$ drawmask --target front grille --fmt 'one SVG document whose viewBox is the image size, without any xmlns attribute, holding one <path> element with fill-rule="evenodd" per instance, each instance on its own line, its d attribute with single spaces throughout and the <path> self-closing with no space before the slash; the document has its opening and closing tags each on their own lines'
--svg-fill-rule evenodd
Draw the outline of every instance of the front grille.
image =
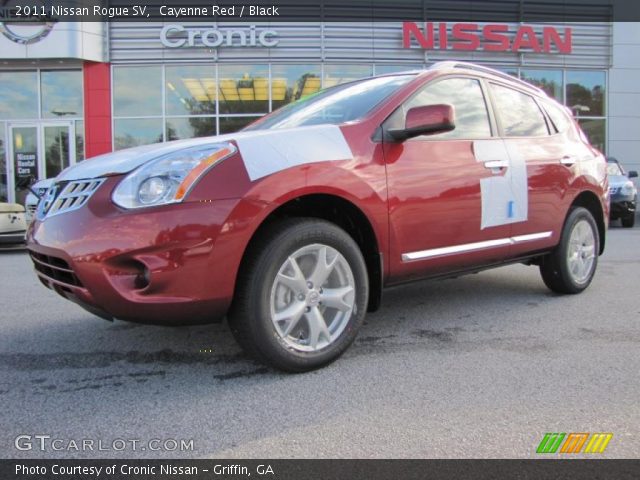
<svg viewBox="0 0 640 480">
<path fill-rule="evenodd" d="M 83 287 L 82 284 L 66 261 L 60 258 L 48 255 L 41 254 L 33 251 L 29 251 L 35 270 L 48 278 L 67 285 L 79 287 Z"/>
<path fill-rule="evenodd" d="M 106 179 L 90 179 L 65 182 L 59 182 L 53 185 L 47 192 L 43 199 L 38 206 L 38 218 L 41 220 L 47 217 L 75 210 L 82 207 L 105 180 Z"/>
</svg>

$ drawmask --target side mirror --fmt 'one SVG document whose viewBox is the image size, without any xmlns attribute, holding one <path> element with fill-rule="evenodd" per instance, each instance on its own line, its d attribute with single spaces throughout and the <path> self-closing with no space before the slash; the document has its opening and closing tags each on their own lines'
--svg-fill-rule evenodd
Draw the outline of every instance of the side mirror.
<svg viewBox="0 0 640 480">
<path fill-rule="evenodd" d="M 404 129 L 392 129 L 388 132 L 395 141 L 401 141 L 418 136 L 432 134 L 448 132 L 455 128 L 455 117 L 454 106 L 447 104 L 438 104 L 411 108 L 406 114 Z"/>
<path fill-rule="evenodd" d="M 637 178 L 638 176 L 638 172 L 634 170 L 628 172 L 628 177 L 631 178 Z"/>
</svg>

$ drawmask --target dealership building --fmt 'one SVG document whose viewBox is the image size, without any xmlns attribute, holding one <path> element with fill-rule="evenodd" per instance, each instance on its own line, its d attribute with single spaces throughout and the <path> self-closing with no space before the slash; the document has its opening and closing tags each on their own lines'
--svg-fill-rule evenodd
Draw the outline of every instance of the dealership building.
<svg viewBox="0 0 640 480">
<path fill-rule="evenodd" d="M 569 23 L 365 22 L 196 23 L 169 21 L 161 22 L 63 22 L 34 25 L 0 24 L 0 201 L 23 201 L 31 179 L 53 177 L 68 165 L 105 152 L 143 144 L 232 132 L 269 112 L 327 86 L 377 74 L 424 68 L 440 60 L 470 61 L 502 70 L 536 84 L 570 108 L 595 146 L 621 161 L 629 169 L 640 169 L 640 24 L 609 22 Z"/>
</svg>

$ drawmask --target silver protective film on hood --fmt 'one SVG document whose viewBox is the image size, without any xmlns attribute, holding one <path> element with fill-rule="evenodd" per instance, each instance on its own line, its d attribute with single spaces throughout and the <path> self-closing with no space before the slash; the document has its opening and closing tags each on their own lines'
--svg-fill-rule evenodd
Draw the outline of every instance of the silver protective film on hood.
<svg viewBox="0 0 640 480">
<path fill-rule="evenodd" d="M 221 142 L 223 137 L 205 137 L 200 138 L 160 143 L 135 147 L 101 155 L 85 160 L 67 168 L 58 175 L 55 181 L 65 181 L 94 178 L 127 173 L 153 159 L 188 148 L 203 145 L 212 145 Z"/>
<path fill-rule="evenodd" d="M 287 129 L 259 130 L 233 133 L 219 136 L 182 140 L 136 147 L 98 156 L 81 162 L 64 170 L 55 180 L 60 181 L 90 179 L 128 173 L 149 161 L 184 149 L 201 146 L 214 145 L 234 140 L 237 144 L 249 177 L 253 181 L 293 166 L 317 162 L 353 159 L 353 154 L 340 128 L 334 125 L 315 125 Z"/>
</svg>

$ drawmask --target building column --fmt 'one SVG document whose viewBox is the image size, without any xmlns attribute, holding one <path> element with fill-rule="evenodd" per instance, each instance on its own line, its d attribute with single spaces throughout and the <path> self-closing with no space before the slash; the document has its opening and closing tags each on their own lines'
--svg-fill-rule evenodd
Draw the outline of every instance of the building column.
<svg viewBox="0 0 640 480">
<path fill-rule="evenodd" d="M 85 154 L 87 158 L 112 151 L 111 92 L 110 63 L 85 62 L 83 70 L 84 80 L 84 114 L 85 136 Z"/>
<path fill-rule="evenodd" d="M 609 73 L 608 98 L 608 155 L 617 158 L 626 170 L 640 170 L 640 159 L 638 155 L 640 148 L 640 111 L 638 107 L 640 103 L 640 56 L 638 52 L 640 48 L 640 22 L 613 22 L 613 56 L 612 67 Z"/>
</svg>

